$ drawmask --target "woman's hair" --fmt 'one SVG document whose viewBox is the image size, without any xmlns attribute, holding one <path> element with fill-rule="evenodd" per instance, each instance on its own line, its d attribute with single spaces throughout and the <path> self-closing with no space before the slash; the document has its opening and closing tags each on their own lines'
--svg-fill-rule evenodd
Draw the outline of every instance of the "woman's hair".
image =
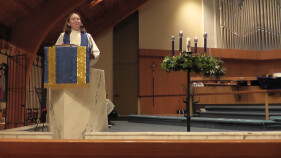
<svg viewBox="0 0 281 158">
<path fill-rule="evenodd" d="M 66 34 L 70 34 L 71 30 L 71 28 L 68 24 L 70 21 L 70 19 L 73 14 L 77 14 L 80 18 L 81 20 L 81 18 L 80 14 L 74 12 L 72 13 L 68 16 L 68 17 L 64 26 L 63 30 Z M 80 26 L 80 29 L 81 33 L 85 33 L 86 31 L 86 30 L 83 24 Z"/>
</svg>

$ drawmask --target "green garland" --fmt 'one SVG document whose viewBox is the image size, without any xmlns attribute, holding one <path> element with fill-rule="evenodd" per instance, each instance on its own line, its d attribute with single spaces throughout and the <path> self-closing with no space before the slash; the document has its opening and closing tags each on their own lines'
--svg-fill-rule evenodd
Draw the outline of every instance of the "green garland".
<svg viewBox="0 0 281 158">
<path fill-rule="evenodd" d="M 166 56 L 163 61 L 161 65 L 162 69 L 168 72 L 173 71 L 188 71 L 198 73 L 196 74 L 202 73 L 204 76 L 209 77 L 213 76 L 218 78 L 226 73 L 225 68 L 223 68 L 223 61 L 217 58 L 211 57 L 213 56 L 208 56 L 207 57 L 205 53 L 199 54 L 200 53 L 197 54 L 181 53 L 181 55 L 175 56 Z"/>
</svg>

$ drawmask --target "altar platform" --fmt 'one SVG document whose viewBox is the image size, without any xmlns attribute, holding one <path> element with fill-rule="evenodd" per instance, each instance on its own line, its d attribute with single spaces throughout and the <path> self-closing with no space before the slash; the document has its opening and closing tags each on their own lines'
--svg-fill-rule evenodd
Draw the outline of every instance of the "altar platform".
<svg viewBox="0 0 281 158">
<path fill-rule="evenodd" d="M 197 127 L 191 126 L 191 132 L 186 132 L 186 127 L 184 126 L 167 125 L 159 124 L 143 123 L 129 122 L 124 120 L 122 121 L 112 121 L 116 124 L 110 128 L 108 132 L 84 132 L 84 138 L 76 140 L 124 140 L 135 139 L 139 140 L 143 139 L 158 140 L 227 140 L 252 140 L 256 139 L 261 140 L 281 140 L 281 129 L 273 131 L 272 130 L 264 131 L 248 131 L 246 128 L 244 131 L 236 129 L 224 129 L 203 127 Z M 34 139 L 55 140 L 53 133 L 48 130 L 48 125 L 45 125 L 44 130 L 42 124 L 39 124 L 37 129 L 35 125 L 5 130 L 0 131 L 0 139 Z"/>
<path fill-rule="evenodd" d="M 278 104 L 273 104 L 269 105 L 269 118 L 270 119 L 266 120 L 266 115 L 265 108 L 262 104 L 248 105 L 212 105 L 206 106 L 200 110 L 197 111 L 191 118 L 191 127 L 197 127 L 217 129 L 225 130 L 250 131 L 276 131 L 281 130 L 280 115 L 281 117 L 281 106 Z M 186 126 L 186 119 L 183 114 L 175 114 L 137 115 L 133 114 L 128 116 L 127 120 L 130 122 L 143 123 L 158 124 L 180 126 Z"/>
</svg>

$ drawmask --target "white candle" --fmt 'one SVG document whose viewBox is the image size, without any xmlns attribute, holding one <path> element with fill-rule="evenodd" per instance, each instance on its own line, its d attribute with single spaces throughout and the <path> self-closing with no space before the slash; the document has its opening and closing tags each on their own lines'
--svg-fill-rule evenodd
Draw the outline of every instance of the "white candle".
<svg viewBox="0 0 281 158">
<path fill-rule="evenodd" d="M 195 43 L 199 42 L 198 41 L 198 37 L 195 37 L 194 40 Z"/>
<path fill-rule="evenodd" d="M 207 38 L 207 32 L 204 32 L 204 33 L 203 37 L 206 38 Z"/>
<path fill-rule="evenodd" d="M 186 52 L 191 52 L 191 39 L 192 38 L 188 37 L 186 39 Z"/>
</svg>

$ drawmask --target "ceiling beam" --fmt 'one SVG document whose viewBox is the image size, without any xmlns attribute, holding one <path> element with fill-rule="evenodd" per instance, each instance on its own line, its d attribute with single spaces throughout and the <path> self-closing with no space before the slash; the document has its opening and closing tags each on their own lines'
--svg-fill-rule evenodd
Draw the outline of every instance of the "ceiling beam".
<svg viewBox="0 0 281 158">
<path fill-rule="evenodd" d="M 92 8 L 99 4 L 99 3 L 103 1 L 101 0 L 93 0 L 90 4 L 90 8 Z"/>
<path fill-rule="evenodd" d="M 68 14 L 70 13 L 76 8 L 85 3 L 89 0 L 62 0 L 58 1 L 54 0 L 49 0 L 51 1 L 45 1 L 45 3 L 43 4 L 34 11 L 31 16 L 19 22 L 13 29 L 11 37 L 11 43 L 12 43 L 30 52 L 36 52 L 36 51 L 45 37 L 52 28 L 64 17 Z"/>
<path fill-rule="evenodd" d="M 93 35 L 95 37 L 99 36 L 102 32 L 112 27 L 117 24 L 130 15 L 136 11 L 150 0 L 133 0 L 135 1 L 129 0 L 119 0 L 118 7 L 114 7 L 107 11 L 107 12 L 104 16 L 96 17 L 94 21 L 87 25 L 87 31 Z"/>
</svg>

